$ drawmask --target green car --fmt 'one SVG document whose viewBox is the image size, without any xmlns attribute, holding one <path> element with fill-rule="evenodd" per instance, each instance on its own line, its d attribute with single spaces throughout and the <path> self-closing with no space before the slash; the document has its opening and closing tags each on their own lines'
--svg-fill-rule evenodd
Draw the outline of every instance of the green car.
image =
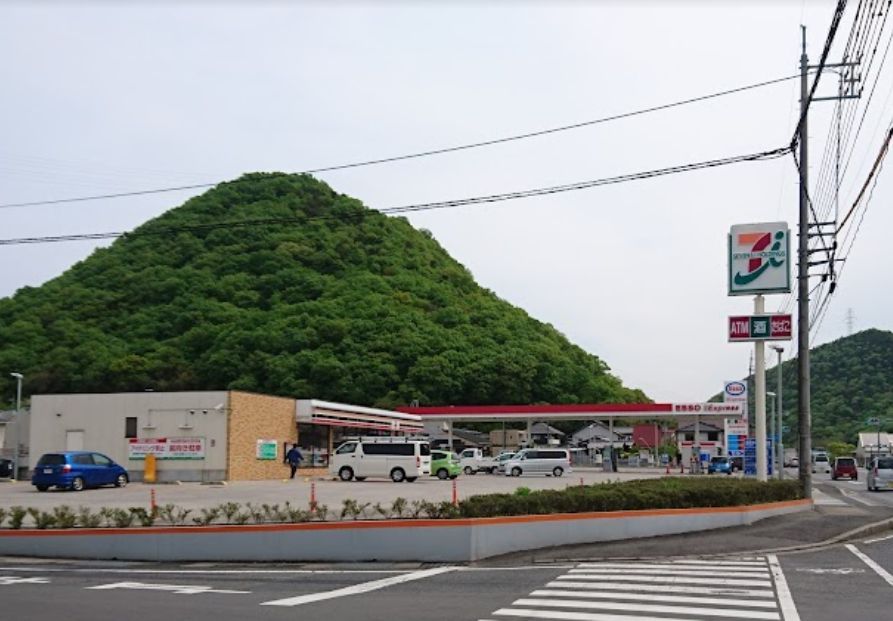
<svg viewBox="0 0 893 621">
<path fill-rule="evenodd" d="M 458 457 L 446 451 L 431 450 L 431 475 L 443 480 L 450 479 L 454 479 L 461 473 L 461 467 L 458 461 Z"/>
</svg>

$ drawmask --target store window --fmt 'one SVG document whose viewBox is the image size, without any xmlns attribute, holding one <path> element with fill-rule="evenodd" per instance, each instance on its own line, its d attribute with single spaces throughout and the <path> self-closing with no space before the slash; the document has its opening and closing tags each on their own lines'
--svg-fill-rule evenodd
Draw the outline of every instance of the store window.
<svg viewBox="0 0 893 621">
<path fill-rule="evenodd" d="M 125 417 L 125 438 L 137 438 L 137 417 Z"/>
<path fill-rule="evenodd" d="M 300 465 L 301 468 L 324 468 L 328 466 L 328 439 L 329 429 L 327 426 L 308 424 L 298 424 L 298 444 L 304 458 Z"/>
</svg>

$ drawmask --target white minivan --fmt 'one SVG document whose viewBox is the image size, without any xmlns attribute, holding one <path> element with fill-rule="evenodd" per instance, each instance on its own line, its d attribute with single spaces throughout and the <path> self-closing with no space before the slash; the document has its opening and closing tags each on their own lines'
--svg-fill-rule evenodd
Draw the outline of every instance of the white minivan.
<svg viewBox="0 0 893 621">
<path fill-rule="evenodd" d="M 504 470 L 506 476 L 520 476 L 524 474 L 537 474 L 560 477 L 566 472 L 572 472 L 569 450 L 565 449 L 538 448 L 534 449 L 524 449 L 517 453 L 505 463 Z"/>
<path fill-rule="evenodd" d="M 356 480 L 361 482 L 368 477 L 379 478 L 389 478 L 395 482 L 407 481 L 414 482 L 420 477 L 431 476 L 431 453 L 428 441 L 404 437 L 378 436 L 347 439 L 335 450 L 330 462 L 329 471 L 344 481 Z"/>
</svg>

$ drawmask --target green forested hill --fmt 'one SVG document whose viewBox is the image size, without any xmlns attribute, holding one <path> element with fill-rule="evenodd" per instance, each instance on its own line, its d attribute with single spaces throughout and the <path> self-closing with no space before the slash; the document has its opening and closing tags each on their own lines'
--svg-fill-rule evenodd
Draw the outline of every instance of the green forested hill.
<svg viewBox="0 0 893 621">
<path fill-rule="evenodd" d="M 151 221 L 40 287 L 20 289 L 13 297 L 0 299 L 0 369 L 17 369 L 26 375 L 26 393 L 146 390 L 235 389 L 390 407 L 417 399 L 423 404 L 636 401 L 646 399 L 640 391 L 626 389 L 599 358 L 568 342 L 563 335 L 478 286 L 467 269 L 452 259 L 429 234 L 412 228 L 405 219 L 384 216 L 306 175 L 252 174 L 222 185 Z M 210 228 L 208 224 L 273 218 L 281 222 Z M 2 395 L 15 393 L 9 377 L 0 377 Z"/>
<path fill-rule="evenodd" d="M 893 332 L 871 329 L 820 346 L 811 351 L 811 402 L 813 439 L 816 445 L 838 442 L 856 443 L 858 431 L 874 429 L 866 424 L 868 418 L 877 417 L 887 421 L 887 429 L 893 432 Z M 797 359 L 782 363 L 785 424 L 790 428 L 789 437 L 794 439 L 797 429 Z M 767 390 L 775 391 L 777 366 L 767 370 Z"/>
</svg>

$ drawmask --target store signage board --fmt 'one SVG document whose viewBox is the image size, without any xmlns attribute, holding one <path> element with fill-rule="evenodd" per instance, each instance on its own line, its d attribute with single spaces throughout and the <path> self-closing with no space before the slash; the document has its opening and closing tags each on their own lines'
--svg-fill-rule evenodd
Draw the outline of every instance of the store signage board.
<svg viewBox="0 0 893 621">
<path fill-rule="evenodd" d="M 274 439 L 258 439 L 256 445 L 256 458 L 259 460 L 276 460 L 278 457 L 278 441 Z"/>
<path fill-rule="evenodd" d="M 792 340 L 792 314 L 772 314 L 770 315 L 756 315 L 730 316 L 728 320 L 728 342 L 766 341 L 775 340 Z"/>
<path fill-rule="evenodd" d="M 159 460 L 201 460 L 205 458 L 205 437 L 175 437 L 173 438 L 131 438 L 128 443 L 128 458 L 132 460 L 143 460 L 147 455 L 152 454 Z"/>
<path fill-rule="evenodd" d="M 728 295 L 754 295 L 772 293 L 789 293 L 791 289 L 790 264 L 790 231 L 786 222 L 762 223 L 733 225 L 728 236 Z"/>
</svg>

